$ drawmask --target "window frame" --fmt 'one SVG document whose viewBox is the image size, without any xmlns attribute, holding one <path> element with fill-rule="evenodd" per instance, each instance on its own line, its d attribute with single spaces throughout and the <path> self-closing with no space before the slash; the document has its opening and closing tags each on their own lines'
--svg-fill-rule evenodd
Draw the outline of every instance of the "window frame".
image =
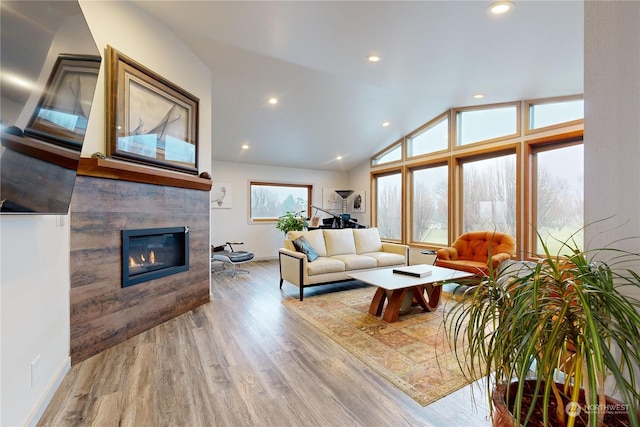
<svg viewBox="0 0 640 427">
<path fill-rule="evenodd" d="M 407 168 L 406 176 L 407 182 L 406 186 L 408 190 L 407 194 L 409 207 L 407 209 L 408 218 L 407 219 L 407 233 L 405 241 L 412 246 L 426 248 L 440 248 L 450 245 L 450 230 L 452 227 L 452 207 L 453 200 L 452 175 L 453 163 L 451 157 L 445 157 L 424 162 L 413 164 Z M 414 209 L 413 196 L 414 198 L 414 172 L 430 168 L 443 167 L 447 167 L 447 178 L 448 182 L 447 195 L 447 240 L 447 244 L 441 244 L 430 242 L 417 241 L 413 239 Z"/>
<path fill-rule="evenodd" d="M 545 98 L 523 101 L 524 109 L 523 119 L 524 125 L 524 135 L 532 135 L 577 125 L 584 124 L 584 118 L 555 124 L 535 129 L 531 129 L 531 125 L 530 121 L 531 115 L 531 108 L 536 105 L 547 104 L 558 104 L 563 102 L 579 100 L 584 100 L 583 95 L 574 95 L 570 96 L 549 98 Z"/>
<path fill-rule="evenodd" d="M 252 188 L 255 186 L 264 186 L 289 188 L 293 187 L 298 188 L 307 188 L 307 196 L 306 217 L 311 218 L 311 209 L 313 188 L 312 184 L 289 183 L 253 180 L 249 180 L 249 207 L 248 211 L 249 215 L 249 222 L 256 224 L 273 223 L 278 221 L 279 217 L 253 217 L 252 192 Z"/>
<path fill-rule="evenodd" d="M 370 166 L 370 188 L 371 200 L 370 221 L 372 226 L 376 226 L 378 209 L 377 202 L 376 176 L 395 171 L 402 171 L 401 210 L 402 243 L 414 248 L 427 249 L 438 249 L 441 245 L 413 241 L 413 215 L 411 211 L 413 204 L 412 170 L 422 166 L 445 161 L 449 162 L 449 193 L 448 234 L 449 246 L 461 233 L 464 216 L 461 200 L 464 194 L 462 190 L 461 163 L 476 156 L 494 157 L 511 150 L 516 152 L 516 205 L 515 234 L 517 259 L 526 259 L 524 251 L 532 247 L 532 243 L 536 236 L 531 231 L 532 186 L 531 177 L 531 144 L 550 143 L 573 137 L 582 139 L 584 134 L 584 120 L 566 122 L 547 128 L 536 129 L 533 135 L 527 134 L 524 124 L 525 117 L 528 112 L 525 107 L 527 101 L 522 100 L 512 102 L 455 108 L 440 114 L 388 147 L 377 155 L 402 144 L 403 160 Z M 516 106 L 517 116 L 517 134 L 476 142 L 461 146 L 456 145 L 456 133 L 455 112 L 492 107 L 510 106 Z M 449 150 L 408 157 L 408 136 L 416 134 L 442 119 L 444 115 L 449 115 Z M 568 99 L 581 99 L 582 95 L 548 98 L 543 101 L 558 102 Z"/>
<path fill-rule="evenodd" d="M 537 199 L 535 155 L 542 149 L 551 150 L 575 145 L 584 144 L 584 130 L 579 130 L 563 133 L 550 135 L 525 141 L 526 158 L 524 176 L 525 181 L 524 185 L 527 190 L 524 200 L 525 225 L 527 224 L 524 230 L 524 240 L 525 244 L 524 249 L 523 259 L 530 260 L 536 259 L 537 255 L 535 249 L 537 238 L 536 230 L 537 224 Z"/>
<path fill-rule="evenodd" d="M 452 142 L 451 135 L 452 130 L 451 129 L 452 123 L 451 114 L 451 110 L 450 110 L 436 117 L 412 132 L 405 137 L 405 158 L 408 160 L 413 160 L 444 153 L 450 151 Z M 447 130 L 448 134 L 447 141 L 447 146 L 443 149 L 415 155 L 410 155 L 410 148 L 411 140 L 417 136 L 425 132 L 439 124 L 442 120 L 447 120 Z"/>
<path fill-rule="evenodd" d="M 405 217 L 406 207 L 404 203 L 406 191 L 406 167 L 401 166 L 394 167 L 376 170 L 371 172 L 370 176 L 371 198 L 371 216 L 370 218 L 372 227 L 378 227 L 378 197 L 377 178 L 399 174 L 401 181 L 401 194 L 400 198 L 401 202 L 401 211 L 400 216 L 401 220 L 400 239 L 393 239 L 381 236 L 381 240 L 390 242 L 401 243 L 405 238 L 404 234 L 406 229 L 405 224 Z"/>
<path fill-rule="evenodd" d="M 464 194 L 464 186 L 463 163 L 492 159 L 506 155 L 515 155 L 515 174 L 516 178 L 515 199 L 515 234 L 513 237 L 516 242 L 516 252 L 521 246 L 520 232 L 521 228 L 521 204 L 522 186 L 521 147 L 519 143 L 512 143 L 507 145 L 502 145 L 496 148 L 470 152 L 454 156 L 455 172 L 455 193 L 454 198 L 456 206 L 455 212 L 453 212 L 454 218 L 450 232 L 450 245 L 459 236 L 463 233 L 464 225 L 464 206 L 463 202 Z"/>
<path fill-rule="evenodd" d="M 388 167 L 395 164 L 401 164 L 405 159 L 405 138 L 403 137 L 372 156 L 370 159 L 370 167 L 374 168 L 379 167 Z M 396 149 L 399 148 L 400 152 L 400 159 L 386 162 L 382 163 L 375 163 L 379 158 L 387 154 Z"/>
<path fill-rule="evenodd" d="M 520 137 L 522 132 L 521 119 L 521 102 L 508 102 L 504 103 L 488 104 L 480 106 L 459 107 L 451 110 L 450 144 L 453 150 L 464 150 L 492 143 L 511 140 Z M 515 107 L 516 126 L 515 133 L 510 134 L 462 145 L 458 145 L 458 128 L 459 114 L 464 112 L 497 109 L 504 108 L 506 107 Z"/>
</svg>

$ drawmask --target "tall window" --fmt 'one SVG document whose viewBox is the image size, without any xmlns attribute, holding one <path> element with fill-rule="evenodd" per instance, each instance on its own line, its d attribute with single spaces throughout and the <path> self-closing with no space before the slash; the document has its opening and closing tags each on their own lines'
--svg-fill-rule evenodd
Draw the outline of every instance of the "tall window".
<svg viewBox="0 0 640 427">
<path fill-rule="evenodd" d="M 504 232 L 516 238 L 516 220 L 517 216 L 516 207 L 516 154 L 507 154 L 483 159 L 462 162 L 463 186 L 463 232 L 484 230 Z"/>
<path fill-rule="evenodd" d="M 310 216 L 310 205 L 312 185 L 285 184 L 258 182 L 250 182 L 250 213 L 252 221 L 272 221 L 283 215 L 288 211 L 295 212 L 302 212 L 302 216 Z"/>
<path fill-rule="evenodd" d="M 584 174 L 583 145 L 579 143 L 565 144 L 567 143 L 534 148 L 533 153 L 535 181 L 535 218 L 534 222 L 535 228 L 548 246 L 551 253 L 557 253 L 561 245 L 557 240 L 564 241 L 572 236 L 578 245 L 582 248 L 583 240 L 582 228 L 584 224 Z M 538 254 L 544 253 L 537 236 L 533 236 L 534 252 Z"/>
<path fill-rule="evenodd" d="M 375 176 L 376 190 L 376 225 L 382 238 L 397 240 L 402 240 L 402 176 L 400 172 Z"/>
<path fill-rule="evenodd" d="M 421 243 L 432 243 L 446 246 L 448 242 L 448 194 L 449 190 L 448 175 L 448 166 L 446 165 L 430 166 L 413 170 L 411 174 L 412 178 L 412 202 L 411 206 L 412 224 L 412 242 Z"/>
</svg>

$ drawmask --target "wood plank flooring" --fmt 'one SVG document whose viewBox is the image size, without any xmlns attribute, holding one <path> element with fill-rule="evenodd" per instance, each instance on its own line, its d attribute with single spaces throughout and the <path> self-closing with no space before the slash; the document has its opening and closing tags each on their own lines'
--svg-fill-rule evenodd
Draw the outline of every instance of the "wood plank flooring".
<svg viewBox="0 0 640 427">
<path fill-rule="evenodd" d="M 212 301 L 73 366 L 58 389 L 38 425 L 55 427 L 62 426 L 271 426 L 491 426 L 481 386 L 467 387 L 423 408 L 394 386 L 284 307 L 282 299 L 298 299 L 298 288 L 286 282 L 280 291 L 277 261 L 258 261 L 242 265 L 251 272 L 234 277 L 212 275 Z M 324 292 L 340 290 L 344 285 L 315 287 L 305 291 L 305 297 Z"/>
</svg>

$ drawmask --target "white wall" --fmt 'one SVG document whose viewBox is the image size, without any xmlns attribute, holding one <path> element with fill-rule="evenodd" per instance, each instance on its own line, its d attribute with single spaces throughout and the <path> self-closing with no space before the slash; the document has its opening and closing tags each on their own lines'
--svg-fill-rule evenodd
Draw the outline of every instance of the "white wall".
<svg viewBox="0 0 640 427">
<path fill-rule="evenodd" d="M 0 261 L 1 369 L 1 412 L 0 425 L 5 426 L 23 425 L 36 412 L 39 405 L 56 388 L 56 383 L 67 371 L 70 363 L 69 354 L 69 230 L 66 216 L 43 216 L 12 215 L 0 217 Z M 31 363 L 38 358 L 34 374 L 32 385 Z M 55 226 L 62 220 L 66 223 L 62 226 Z"/>
<path fill-rule="evenodd" d="M 342 172 L 330 172 L 266 166 L 213 161 L 212 174 L 214 182 L 222 182 L 231 184 L 232 200 L 231 209 L 211 209 L 211 241 L 213 245 L 221 245 L 228 241 L 242 241 L 246 244 L 233 248 L 239 250 L 248 250 L 254 253 L 257 259 L 277 259 L 277 251 L 283 244 L 283 233 L 276 229 L 273 222 L 260 224 L 252 223 L 249 219 L 249 181 L 303 184 L 313 184 L 312 205 L 322 206 L 322 188 L 335 188 L 349 186 L 347 174 Z"/>
<path fill-rule="evenodd" d="M 637 237 L 632 240 L 620 241 L 615 246 L 638 253 L 640 230 L 640 169 L 637 165 L 640 161 L 640 27 L 640 2 L 591 2 L 585 3 L 585 131 L 584 135 L 585 171 L 585 223 L 589 224 L 613 216 L 613 218 L 588 227 L 585 232 L 585 239 L 593 249 L 627 237 Z M 607 393 L 620 399 L 620 395 L 613 391 L 616 383 L 610 378 L 607 384 Z M 625 288 L 621 291 L 640 299 L 640 292 Z M 635 365 L 635 374 L 640 376 L 640 367 Z M 640 265 L 635 265 L 636 271 L 640 271 Z"/>
<path fill-rule="evenodd" d="M 68 369 L 70 328 L 69 323 L 69 217 L 13 215 L 0 217 L 1 262 L 0 281 L 1 365 L 0 426 L 35 424 L 60 380 Z M 205 171 L 211 170 L 211 95 L 212 90 L 211 71 L 167 28 L 141 12 L 130 3 L 101 1 L 79 1 L 102 56 L 108 44 L 200 98 L 200 122 L 199 169 Z M 106 152 L 105 129 L 104 61 L 103 61 L 82 155 L 86 158 L 95 151 Z M 34 386 L 31 385 L 31 363 L 39 356 L 39 371 Z M 63 227 L 55 224 L 61 218 L 65 221 Z"/>
<path fill-rule="evenodd" d="M 585 130 L 584 134 L 585 168 L 585 223 L 589 224 L 613 216 L 613 218 L 586 228 L 585 241 L 591 243 L 591 247 L 600 247 L 622 238 L 640 235 L 640 150 L 640 25 L 640 2 L 585 2 Z M 638 239 L 619 243 L 619 247 L 637 251 L 639 243 Z"/>
</svg>

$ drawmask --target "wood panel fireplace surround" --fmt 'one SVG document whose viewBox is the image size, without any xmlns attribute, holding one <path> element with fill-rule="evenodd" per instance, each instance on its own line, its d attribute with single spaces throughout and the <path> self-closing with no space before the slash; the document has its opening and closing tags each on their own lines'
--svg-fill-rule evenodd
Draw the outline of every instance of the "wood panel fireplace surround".
<svg viewBox="0 0 640 427">
<path fill-rule="evenodd" d="M 71 273 L 70 312 L 71 326 L 70 349 L 72 365 L 140 333 L 209 301 L 210 248 L 209 243 L 209 192 L 212 181 L 192 176 L 101 159 L 81 159 L 70 209 L 70 267 Z M 130 254 L 122 254 L 127 245 Z M 165 269 L 165 263 L 175 264 Z"/>
</svg>

